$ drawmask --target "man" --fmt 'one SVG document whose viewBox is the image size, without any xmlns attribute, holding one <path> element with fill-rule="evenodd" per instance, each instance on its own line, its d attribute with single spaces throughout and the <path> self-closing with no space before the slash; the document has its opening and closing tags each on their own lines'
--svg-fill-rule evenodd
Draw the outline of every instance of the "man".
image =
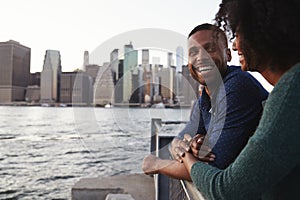
<svg viewBox="0 0 300 200">
<path fill-rule="evenodd" d="M 194 155 L 214 166 L 221 168 L 227 167 L 238 155 L 241 150 L 246 144 L 249 138 L 255 130 L 260 118 L 262 111 L 262 103 L 267 97 L 268 93 L 259 83 L 259 82 L 248 73 L 235 66 L 227 66 L 227 62 L 231 61 L 231 53 L 228 47 L 227 38 L 224 32 L 215 26 L 210 24 L 203 24 L 194 28 L 189 35 L 189 67 L 192 77 L 204 86 L 202 94 L 196 103 L 194 107 L 189 121 L 185 127 L 173 141 L 171 147 L 171 153 L 175 159 L 181 160 L 180 156 L 185 153 L 179 146 L 188 151 L 192 151 Z M 175 178 L 191 180 L 182 164 L 175 161 L 162 161 L 152 156 L 149 156 L 144 159 L 143 169 L 146 174 L 157 173 L 161 173 Z M 191 147 L 186 145 L 186 142 L 182 141 L 185 133 L 195 137 Z M 201 136 L 195 134 L 200 134 L 205 135 L 204 141 Z"/>
</svg>

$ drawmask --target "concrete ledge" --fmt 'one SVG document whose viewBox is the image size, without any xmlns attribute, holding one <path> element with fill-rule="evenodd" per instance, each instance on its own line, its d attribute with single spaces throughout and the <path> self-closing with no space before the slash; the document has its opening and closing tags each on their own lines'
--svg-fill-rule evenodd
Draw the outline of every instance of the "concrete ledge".
<svg viewBox="0 0 300 200">
<path fill-rule="evenodd" d="M 129 194 L 108 194 L 105 199 L 106 200 L 134 200 L 134 198 Z"/>
<path fill-rule="evenodd" d="M 154 180 L 152 177 L 142 174 L 132 174 L 128 175 L 124 175 L 108 177 L 86 178 L 79 180 L 72 188 L 72 200 L 105 200 L 106 196 L 110 193 L 115 194 L 130 194 L 136 200 L 155 200 L 155 195 Z"/>
</svg>

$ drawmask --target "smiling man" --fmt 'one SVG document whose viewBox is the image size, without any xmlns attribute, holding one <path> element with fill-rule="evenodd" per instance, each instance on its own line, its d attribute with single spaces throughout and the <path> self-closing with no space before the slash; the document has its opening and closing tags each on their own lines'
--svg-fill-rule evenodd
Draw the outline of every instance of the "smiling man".
<svg viewBox="0 0 300 200">
<path fill-rule="evenodd" d="M 228 47 L 226 34 L 220 30 L 210 24 L 203 24 L 194 28 L 189 35 L 189 47 L 188 51 L 189 67 L 191 74 L 195 80 L 196 80 L 201 84 L 208 87 L 220 84 L 220 80 L 226 75 L 227 71 L 227 64 L 231 59 L 231 52 Z"/>
<path fill-rule="evenodd" d="M 201 24 L 193 29 L 189 35 L 189 67 L 192 77 L 205 87 L 195 106 L 190 120 L 172 144 L 172 154 L 178 159 L 178 152 L 175 151 L 176 146 L 183 145 L 181 140 L 185 134 L 196 135 L 197 133 L 205 135 L 204 145 L 210 148 L 215 156 L 214 161 L 209 164 L 220 168 L 224 168 L 231 164 L 246 144 L 249 138 L 255 130 L 260 119 L 263 108 L 262 103 L 267 97 L 268 93 L 255 78 L 247 72 L 242 71 L 240 67 L 234 66 L 228 66 L 227 64 L 231 59 L 231 54 L 225 33 L 216 26 L 209 24 Z M 200 146 L 195 141 L 192 149 L 195 155 L 199 153 Z"/>
<path fill-rule="evenodd" d="M 219 168 L 223 169 L 232 163 L 246 144 L 249 138 L 255 130 L 259 122 L 263 108 L 262 103 L 267 97 L 268 93 L 254 77 L 247 72 L 242 71 L 240 67 L 226 65 L 231 59 L 231 53 L 228 47 L 227 38 L 224 32 L 214 25 L 208 24 L 201 24 L 193 29 L 189 35 L 189 51 L 188 56 L 190 73 L 194 79 L 204 86 L 202 93 L 193 108 L 190 119 L 184 128 L 174 140 L 171 145 L 171 152 L 174 158 L 180 161 L 180 157 L 184 152 L 181 147 L 186 150 L 192 151 L 199 159 Z M 144 159 L 143 169 L 146 174 L 161 173 L 175 178 L 191 180 L 186 171 L 182 163 L 172 160 L 161 160 L 150 155 Z M 184 137 L 187 134 L 194 138 L 188 147 Z"/>
</svg>

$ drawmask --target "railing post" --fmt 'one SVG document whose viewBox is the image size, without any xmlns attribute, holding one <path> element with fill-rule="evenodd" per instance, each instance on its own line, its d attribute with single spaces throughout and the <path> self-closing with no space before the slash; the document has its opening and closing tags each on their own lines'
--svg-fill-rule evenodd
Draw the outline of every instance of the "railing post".
<svg viewBox="0 0 300 200">
<path fill-rule="evenodd" d="M 156 147 L 157 140 L 158 134 L 158 132 L 162 125 L 162 120 L 158 118 L 152 118 L 151 123 L 151 140 L 150 153 L 151 153 L 155 152 L 157 148 Z"/>
</svg>

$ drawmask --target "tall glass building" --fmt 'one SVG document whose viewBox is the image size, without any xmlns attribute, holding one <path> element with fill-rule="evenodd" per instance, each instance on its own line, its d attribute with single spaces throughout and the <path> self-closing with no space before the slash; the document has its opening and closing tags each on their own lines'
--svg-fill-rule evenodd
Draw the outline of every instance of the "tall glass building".
<svg viewBox="0 0 300 200">
<path fill-rule="evenodd" d="M 129 103 L 130 98 L 133 93 L 132 88 L 132 73 L 136 73 L 137 71 L 138 54 L 137 50 L 134 50 L 133 47 L 132 43 L 130 41 L 130 44 L 125 45 L 124 48 L 124 61 L 123 80 L 123 102 L 125 103 Z"/>
</svg>

